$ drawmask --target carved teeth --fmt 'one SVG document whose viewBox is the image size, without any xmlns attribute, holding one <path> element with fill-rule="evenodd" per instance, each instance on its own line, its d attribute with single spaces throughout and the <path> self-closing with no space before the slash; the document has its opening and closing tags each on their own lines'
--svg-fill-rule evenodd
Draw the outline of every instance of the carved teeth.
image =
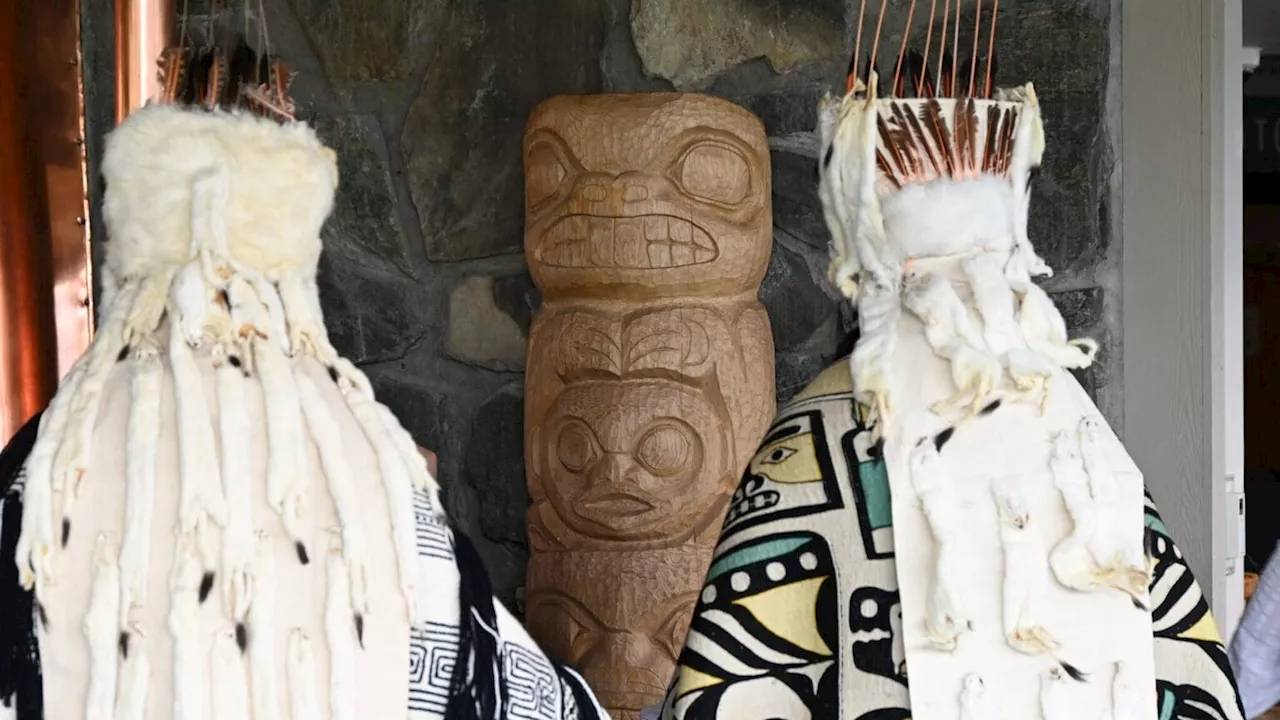
<svg viewBox="0 0 1280 720">
<path fill-rule="evenodd" d="M 656 269 L 686 266 L 711 262 L 719 255 L 716 246 L 706 231 L 687 220 L 669 216 L 652 216 L 617 218 L 578 216 L 565 217 L 544 234 L 539 255 L 542 262 L 552 266 L 569 267 Z"/>
</svg>

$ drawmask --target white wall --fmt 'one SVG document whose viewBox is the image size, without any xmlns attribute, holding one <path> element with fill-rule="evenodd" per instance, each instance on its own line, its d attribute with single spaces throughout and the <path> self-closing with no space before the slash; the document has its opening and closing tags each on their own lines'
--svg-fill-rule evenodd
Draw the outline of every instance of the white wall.
<svg viewBox="0 0 1280 720">
<path fill-rule="evenodd" d="M 1232 632 L 1242 605 L 1242 571 L 1232 555 L 1229 533 L 1239 532 L 1227 516 L 1228 478 L 1242 478 L 1241 195 L 1242 168 L 1241 25 L 1241 0 L 1124 0 L 1123 7 L 1122 75 L 1123 271 L 1125 442 L 1206 593 L 1223 632 Z"/>
</svg>

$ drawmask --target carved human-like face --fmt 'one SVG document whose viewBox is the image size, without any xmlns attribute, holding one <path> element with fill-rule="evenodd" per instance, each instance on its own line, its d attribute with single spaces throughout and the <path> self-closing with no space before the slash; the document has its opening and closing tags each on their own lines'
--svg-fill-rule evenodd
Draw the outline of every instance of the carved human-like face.
<svg viewBox="0 0 1280 720">
<path fill-rule="evenodd" d="M 528 615 L 539 619 L 530 629 L 547 652 L 581 671 L 610 715 L 621 720 L 637 718 L 641 708 L 660 700 L 674 672 L 678 656 L 685 643 L 690 618 L 707 566 L 703 551 L 688 545 L 622 554 L 608 551 L 534 555 L 529 566 L 526 589 Z M 573 592 L 562 590 L 565 585 L 579 589 Z"/>
<path fill-rule="evenodd" d="M 534 278 L 546 296 L 569 295 L 587 288 L 607 288 L 612 295 L 635 298 L 753 292 L 766 270 L 771 229 L 768 147 L 762 126 L 752 114 L 726 101 L 696 95 L 653 94 L 554 97 L 534 111 L 525 137 L 526 217 L 525 249 Z"/>
<path fill-rule="evenodd" d="M 558 396 L 538 430 L 546 436 L 536 444 L 543 454 L 538 460 L 542 488 L 561 520 L 575 531 L 599 540 L 645 540 L 665 538 L 699 529 L 704 523 L 700 515 L 720 507 L 709 496 L 724 492 L 728 441 L 724 434 L 728 424 L 697 390 L 661 379 L 574 383 Z"/>
<path fill-rule="evenodd" d="M 558 649 L 563 661 L 580 668 L 619 668 L 617 672 L 596 674 L 588 678 L 594 691 L 613 710 L 637 712 L 664 693 L 689 626 L 689 611 L 697 596 L 691 592 L 645 608 L 642 616 L 626 618 L 618 625 L 608 624 L 579 601 L 564 595 L 545 596 L 539 599 L 537 611 L 545 630 L 564 640 Z"/>
</svg>

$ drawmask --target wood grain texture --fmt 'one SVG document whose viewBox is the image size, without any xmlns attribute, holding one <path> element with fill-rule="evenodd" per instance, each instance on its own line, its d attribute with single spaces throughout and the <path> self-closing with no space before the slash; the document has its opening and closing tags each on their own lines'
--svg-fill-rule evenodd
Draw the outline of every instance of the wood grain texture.
<svg viewBox="0 0 1280 720">
<path fill-rule="evenodd" d="M 525 136 L 526 257 L 545 300 L 530 329 L 525 398 L 525 449 L 530 498 L 526 623 L 545 649 L 581 670 L 614 718 L 635 718 L 644 706 L 660 700 L 670 679 L 720 528 L 727 500 L 774 414 L 774 355 L 769 321 L 756 296 L 772 249 L 770 158 L 763 127 L 753 115 L 731 103 L 699 94 L 557 96 L 535 109 Z"/>
</svg>

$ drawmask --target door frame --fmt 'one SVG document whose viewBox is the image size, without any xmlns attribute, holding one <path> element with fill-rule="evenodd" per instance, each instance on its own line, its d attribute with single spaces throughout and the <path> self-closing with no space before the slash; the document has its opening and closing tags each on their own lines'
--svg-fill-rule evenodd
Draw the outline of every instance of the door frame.
<svg viewBox="0 0 1280 720">
<path fill-rule="evenodd" d="M 1235 499 L 1243 497 L 1243 242 L 1243 129 L 1241 0 L 1112 0 L 1113 17 L 1120 18 L 1120 116 L 1124 425 L 1125 442 L 1210 603 L 1225 638 L 1231 636 L 1243 611 L 1242 522 Z"/>
</svg>

